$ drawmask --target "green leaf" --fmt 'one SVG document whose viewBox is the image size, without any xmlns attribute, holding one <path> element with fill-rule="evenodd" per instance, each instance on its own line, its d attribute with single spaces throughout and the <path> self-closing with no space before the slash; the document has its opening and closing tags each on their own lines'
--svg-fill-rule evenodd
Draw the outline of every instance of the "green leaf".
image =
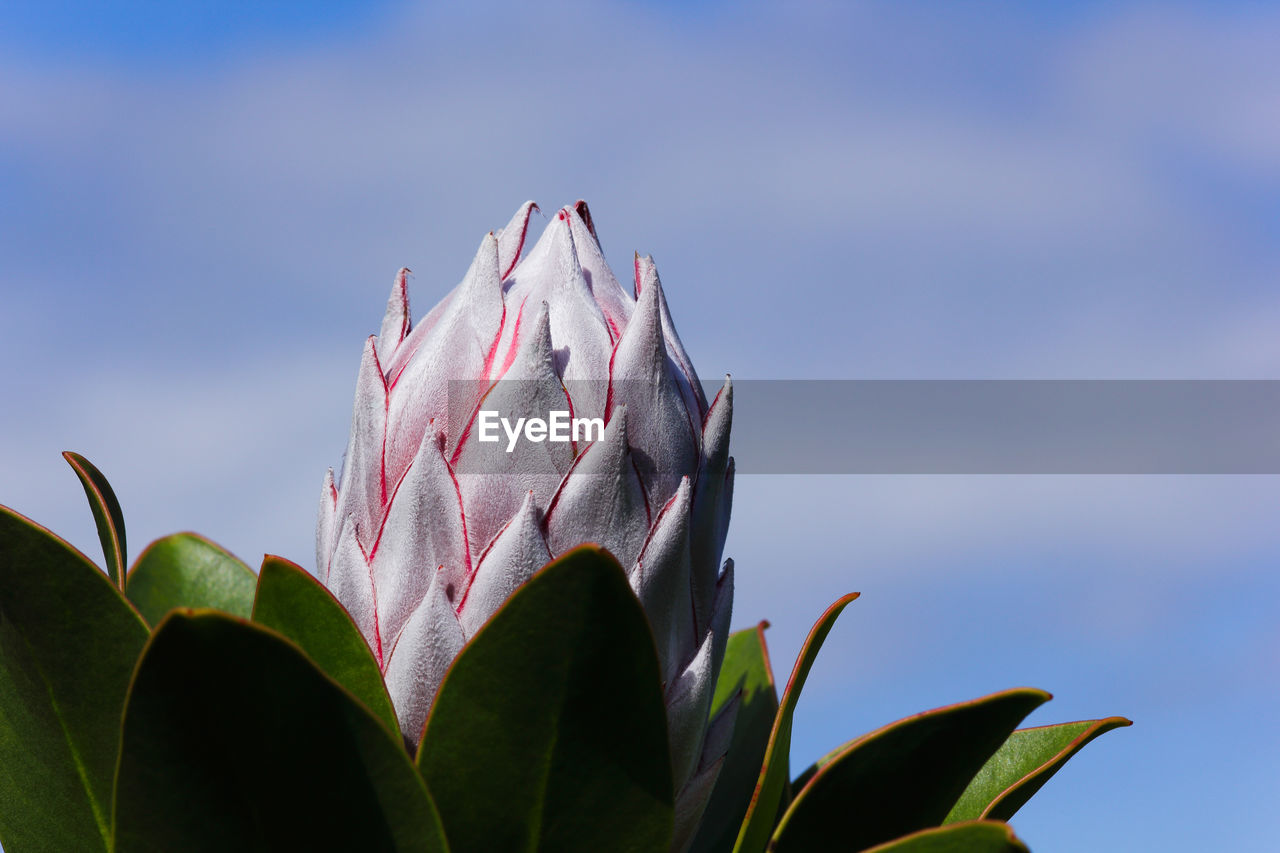
<svg viewBox="0 0 1280 853">
<path fill-rule="evenodd" d="M 1051 697 L 1042 690 L 1019 688 L 915 715 L 858 738 L 816 773 L 796 796 L 779 823 L 772 842 L 779 853 L 820 849 L 824 841 L 837 836 L 848 849 L 859 850 L 941 823 L 973 777 L 1027 714 Z"/>
<path fill-rule="evenodd" d="M 399 736 L 399 728 L 394 710 L 375 659 L 364 638 L 343 607 L 326 588 L 301 567 L 282 558 L 268 555 L 263 561 L 253 606 L 252 620 L 280 633 L 298 645 L 319 668 L 349 691 L 373 712 L 391 732 Z"/>
<path fill-rule="evenodd" d="M 976 775 L 946 818 L 946 823 L 981 818 L 1007 820 L 1076 753 L 1096 737 L 1110 730 L 1131 725 L 1131 721 L 1121 717 L 1106 718 L 1016 730 Z"/>
<path fill-rule="evenodd" d="M 842 610 L 860 594 L 851 593 L 835 601 L 820 617 L 810 631 L 797 659 L 773 724 L 763 764 L 760 769 L 753 796 L 733 849 L 737 853 L 756 853 L 764 850 L 771 834 L 786 791 L 789 774 L 789 756 L 793 714 L 805 681 L 820 648 Z"/>
<path fill-rule="evenodd" d="M 1011 828 L 1005 824 L 991 821 L 975 821 L 938 828 L 929 828 L 869 849 L 864 853 L 1028 853 L 1028 849 L 1014 834 Z"/>
<path fill-rule="evenodd" d="M 448 849 L 432 800 L 399 741 L 357 700 L 318 669 L 292 642 L 264 627 L 212 610 L 178 610 L 157 626 L 138 666 L 125 711 L 114 815 L 114 851 L 286 851 L 301 850 L 442 851 Z"/>
<path fill-rule="evenodd" d="M 14 511 L 0 506 L 0 841 L 11 851 L 107 850 L 113 778 L 117 758 L 120 719 L 131 674 L 148 635 L 145 624 L 101 570 L 69 544 Z"/>
<path fill-rule="evenodd" d="M 147 547 L 130 570 L 126 579 L 125 594 L 151 626 L 157 625 L 170 610 L 176 608 L 212 608 L 245 618 L 251 615 L 257 578 L 247 565 L 216 544 L 194 533 L 178 533 L 156 540 Z"/>
<path fill-rule="evenodd" d="M 673 795 L 660 671 L 646 617 L 617 562 L 603 549 L 584 545 L 547 564 L 512 596 L 462 650 L 444 679 L 426 723 L 417 762 L 434 794 L 454 848 L 459 851 L 650 851 L 667 853 L 673 829 Z"/>
<path fill-rule="evenodd" d="M 124 519 L 118 500 L 105 476 L 82 455 L 66 450 L 62 455 L 71 466 L 80 480 L 90 505 L 103 551 L 108 574 L 117 587 L 122 588 L 127 562 L 127 552 Z"/>
<path fill-rule="evenodd" d="M 762 622 L 754 628 L 733 633 L 729 637 L 711 708 L 712 719 L 737 694 L 739 702 L 732 739 L 691 849 L 693 853 L 710 853 L 731 849 L 751 800 L 778 708 L 778 699 L 764 636 L 768 623 Z"/>
</svg>

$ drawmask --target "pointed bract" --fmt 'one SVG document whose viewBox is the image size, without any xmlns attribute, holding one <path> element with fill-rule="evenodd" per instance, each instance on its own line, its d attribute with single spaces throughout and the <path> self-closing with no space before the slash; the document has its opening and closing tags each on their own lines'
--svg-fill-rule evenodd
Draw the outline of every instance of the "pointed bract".
<svg viewBox="0 0 1280 853">
<path fill-rule="evenodd" d="M 407 287 L 407 277 L 411 271 L 406 268 L 401 268 L 396 277 L 388 301 L 386 311 L 378 337 L 377 352 L 380 362 L 384 365 L 390 365 L 398 348 L 410 331 L 410 314 Z"/>
<path fill-rule="evenodd" d="M 396 378 L 390 398 L 386 458 L 388 476 L 394 481 L 403 474 L 433 420 L 437 430 L 445 430 L 451 450 L 465 425 L 465 418 L 487 386 L 487 376 L 497 354 L 497 342 L 503 326 L 505 310 L 503 300 L 496 239 L 490 234 L 485 237 L 464 280 L 456 288 L 448 311 L 440 318 L 431 336 L 421 341 L 415 353 Z"/>
<path fill-rule="evenodd" d="M 535 202 L 527 201 L 520 208 L 505 227 L 495 233 L 498 247 L 499 267 L 502 279 L 506 279 L 514 269 L 519 260 L 525 245 L 530 218 L 533 212 L 539 209 Z"/>
<path fill-rule="evenodd" d="M 437 578 L 397 638 L 391 651 L 385 673 L 386 686 L 396 710 L 403 735 L 412 743 L 417 743 L 434 697 L 450 665 L 464 645 L 463 633 L 452 605 L 446 595 L 444 583 Z"/>
<path fill-rule="evenodd" d="M 716 572 L 708 568 L 720 565 L 728 522 L 730 485 L 726 484 L 729 438 L 732 419 L 732 383 L 726 376 L 725 384 L 713 401 L 707 414 L 702 433 L 703 454 L 694 493 L 691 542 L 693 570 L 693 597 L 696 628 L 702 630 L 707 626 L 710 616 Z"/>
<path fill-rule="evenodd" d="M 372 576 L 379 593 L 379 627 L 383 637 L 393 637 L 398 634 L 431 583 L 440 578 L 447 589 L 461 590 L 470 568 L 461 501 L 443 454 L 443 436 L 438 434 L 434 440 L 424 440 L 413 462 L 394 492 L 382 529 L 371 555 Z M 422 519 L 431 519 L 431 524 L 424 524 Z"/>
<path fill-rule="evenodd" d="M 518 587 L 552 558 L 542 533 L 540 516 L 533 492 L 529 492 L 517 513 L 499 533 L 481 557 L 473 579 L 460 604 L 460 622 L 466 637 L 471 637 Z"/>
<path fill-rule="evenodd" d="M 651 527 L 644 490 L 630 455 L 626 426 L 626 406 L 619 406 L 606 427 L 602 439 L 593 443 L 581 453 L 550 503 L 547 519 L 548 542 L 553 555 L 557 556 L 586 541 L 593 541 L 610 551 L 621 565 L 633 565 Z"/>
<path fill-rule="evenodd" d="M 651 286 L 656 287 L 663 334 L 669 354 L 678 368 L 682 394 L 689 404 L 689 410 L 701 416 L 707 411 L 708 406 L 696 372 L 686 352 L 675 328 L 667 302 L 652 256 L 636 257 L 636 290 L 637 294 Z"/>
<path fill-rule="evenodd" d="M 580 201 L 572 209 L 565 208 L 581 269 L 592 294 L 599 305 L 607 325 L 611 341 L 615 344 L 634 311 L 635 301 L 621 286 L 606 261 L 592 222 L 589 210 L 585 202 Z"/>
<path fill-rule="evenodd" d="M 477 425 L 474 421 L 461 437 L 455 465 L 467 518 L 469 544 L 473 553 L 481 552 L 518 509 L 531 490 L 539 507 L 547 506 L 557 486 L 573 462 L 573 449 L 569 443 L 521 441 L 521 453 L 507 452 L 508 439 L 500 434 L 498 442 L 481 442 Z M 478 405 L 513 424 L 522 419 L 547 416 L 549 412 L 566 409 L 570 404 L 564 389 L 554 371 L 547 307 L 544 302 L 530 332 L 521 343 L 521 351 L 505 377 L 494 385 Z"/>
<path fill-rule="evenodd" d="M 337 517 L 352 520 L 354 536 L 366 547 L 371 546 L 381 521 L 385 498 L 382 447 L 385 439 L 387 410 L 387 390 L 375 347 L 375 339 L 371 336 L 366 342 L 358 376 L 350 440 L 343 465 L 336 508 Z"/>
<path fill-rule="evenodd" d="M 660 513 L 631 572 L 632 584 L 649 617 L 664 676 L 669 681 L 687 662 L 698 646 L 694 638 L 690 582 L 689 522 L 689 506 L 691 494 L 689 479 L 684 477 L 677 491 Z"/>
<path fill-rule="evenodd" d="M 357 540 L 355 521 L 349 516 L 343 521 L 329 565 L 329 570 L 326 584 L 338 600 L 343 603 L 355 624 L 370 642 L 376 658 L 381 662 L 383 654 L 380 634 L 377 630 L 377 607 L 371 572 L 366 555 Z"/>
<path fill-rule="evenodd" d="M 642 293 L 635 312 L 613 354 L 610 370 L 609 400 L 612 407 L 626 404 L 633 415 L 628 431 L 636 463 L 652 505 L 662 505 L 673 495 L 682 477 L 697 469 L 700 429 L 696 428 L 679 389 L 674 366 L 667 353 L 661 327 L 658 303 L 660 289 L 655 285 Z"/>
<path fill-rule="evenodd" d="M 677 794 L 673 838 L 671 849 L 674 853 L 685 851 L 694 840 L 698 826 L 719 775 L 724 759 L 720 758 L 713 765 L 699 771 Z"/>
<path fill-rule="evenodd" d="M 317 573 L 322 580 L 327 580 L 329 568 L 329 557 L 332 553 L 335 542 L 334 538 L 337 534 L 336 521 L 337 492 L 332 467 L 326 473 L 322 487 L 319 505 L 316 535 Z"/>
<path fill-rule="evenodd" d="M 701 755 L 705 727 L 713 691 L 715 670 L 712 658 L 713 637 L 708 631 L 691 663 L 668 685 L 667 698 L 669 726 L 669 746 L 671 751 L 673 782 L 677 788 L 682 787 L 698 768 Z"/>
</svg>

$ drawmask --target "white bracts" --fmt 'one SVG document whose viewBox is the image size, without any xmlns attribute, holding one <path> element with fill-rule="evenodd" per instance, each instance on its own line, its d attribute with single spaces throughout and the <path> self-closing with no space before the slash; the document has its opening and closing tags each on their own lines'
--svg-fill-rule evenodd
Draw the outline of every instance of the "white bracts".
<svg viewBox="0 0 1280 853">
<path fill-rule="evenodd" d="M 585 202 L 557 211 L 535 246 L 521 258 L 534 206 L 523 204 L 506 228 L 487 235 L 463 281 L 411 328 L 405 269 L 396 277 L 380 334 L 366 342 L 360 369 L 350 438 L 340 479 L 325 477 L 317 529 L 317 570 L 368 640 L 382 669 L 405 736 L 416 743 L 443 673 L 465 643 L 517 587 L 548 561 L 581 543 L 598 543 L 624 566 L 651 623 L 664 678 L 677 809 L 676 850 L 687 846 L 714 783 L 732 726 L 732 714 L 706 720 L 727 637 L 733 590 L 732 561 L 721 562 L 732 496 L 733 462 L 728 453 L 733 394 L 729 381 L 709 403 L 673 325 L 652 259 L 635 257 L 635 296 L 623 289 L 606 264 Z M 550 436 L 562 420 L 569 440 Z"/>
</svg>

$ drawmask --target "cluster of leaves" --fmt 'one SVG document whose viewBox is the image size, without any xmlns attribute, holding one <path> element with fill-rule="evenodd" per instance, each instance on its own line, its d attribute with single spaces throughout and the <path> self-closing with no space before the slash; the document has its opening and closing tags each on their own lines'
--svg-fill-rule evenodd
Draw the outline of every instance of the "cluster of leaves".
<svg viewBox="0 0 1280 853">
<path fill-rule="evenodd" d="M 341 605 L 303 569 L 270 555 L 257 574 L 219 546 L 189 533 L 153 542 L 126 572 L 126 544 L 120 507 L 102 475 L 82 457 L 68 454 L 90 500 L 105 554 L 106 572 L 64 541 L 10 509 L 0 507 L 0 840 L 8 851 L 90 851 L 346 849 L 424 851 L 666 851 L 675 819 L 662 688 L 647 621 L 618 564 L 600 548 L 582 547 L 549 564 L 513 596 L 463 650 L 444 680 L 416 751 L 407 749 L 373 655 Z M 851 741 L 791 780 L 788 765 L 792 714 L 813 659 L 850 595 L 829 608 L 812 630 L 779 701 L 760 627 L 731 635 L 712 711 L 737 701 L 736 730 L 692 850 L 746 853 L 840 849 L 905 853 L 1026 850 L 1004 822 L 1073 754 L 1097 734 L 1129 722 L 1120 718 L 1014 730 L 1048 694 L 1021 688 L 917 715 Z"/>
</svg>

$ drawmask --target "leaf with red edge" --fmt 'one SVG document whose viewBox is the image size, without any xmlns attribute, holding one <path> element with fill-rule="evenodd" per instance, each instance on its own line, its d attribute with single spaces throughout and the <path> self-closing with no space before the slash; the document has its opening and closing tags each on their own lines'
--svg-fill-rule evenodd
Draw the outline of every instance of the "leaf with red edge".
<svg viewBox="0 0 1280 853">
<path fill-rule="evenodd" d="M 319 668 L 361 700 L 394 734 L 400 734 L 397 719 L 373 653 L 345 609 L 327 589 L 301 567 L 280 557 L 268 555 L 264 559 L 259 575 L 252 613 L 253 621 L 277 631 L 298 645 Z"/>
<path fill-rule="evenodd" d="M 1018 688 L 911 716 L 856 739 L 817 772 L 796 795 L 774 832 L 771 848 L 782 853 L 820 849 L 824 841 L 837 836 L 848 849 L 859 850 L 941 823 L 971 780 L 1026 715 L 1051 697 L 1042 690 Z"/>
<path fill-rule="evenodd" d="M 83 456 L 71 451 L 65 451 L 62 455 L 79 478 L 91 508 L 104 556 L 107 573 L 118 588 L 123 588 L 127 556 L 125 529 L 122 511 L 115 494 L 105 476 Z"/>
<path fill-rule="evenodd" d="M 659 663 L 645 614 L 614 557 L 596 546 L 581 546 L 543 567 L 505 602 L 462 650 L 443 680 L 424 729 L 416 762 L 436 798 L 452 844 L 459 851 L 624 851 L 668 853 L 673 831 L 673 791 Z"/>
<path fill-rule="evenodd" d="M 778 708 L 778 698 L 764 635 L 769 623 L 761 621 L 756 627 L 736 632 L 729 637 L 710 712 L 711 719 L 737 694 L 739 701 L 732 739 L 691 849 L 691 853 L 711 853 L 731 848 L 750 804 Z"/>
<path fill-rule="evenodd" d="M 982 818 L 1007 820 L 1049 780 L 1067 761 L 1092 740 L 1104 733 L 1133 723 L 1122 717 L 1111 717 L 1106 719 L 1082 721 L 1016 730 L 974 777 L 946 818 L 946 823 Z"/>
<path fill-rule="evenodd" d="M 792 717 L 806 678 L 821 647 L 839 615 L 847 605 L 858 597 L 860 593 L 851 593 L 835 601 L 822 615 L 810 631 L 796 661 L 773 725 L 753 797 L 733 848 L 736 853 L 753 853 L 764 850 L 769 839 L 788 783 Z"/>
<path fill-rule="evenodd" d="M 0 842 L 13 851 L 87 851 L 108 849 L 113 777 L 118 753 L 119 725 L 131 674 L 147 636 L 147 627 L 107 576 L 89 559 L 54 534 L 8 508 L 0 507 Z"/>
<path fill-rule="evenodd" d="M 217 609 L 244 618 L 250 618 L 257 581 L 256 575 L 247 565 L 215 543 L 197 534 L 187 532 L 175 534 L 156 540 L 147 547 L 130 570 L 126 579 L 125 594 L 151 626 L 157 625 L 171 609 L 184 607 L 205 607 Z"/>
<path fill-rule="evenodd" d="M 974 821 L 937 828 L 925 829 L 869 849 L 863 853 L 1028 853 L 1028 849 L 1007 824 L 991 821 Z"/>
<path fill-rule="evenodd" d="M 322 671 L 291 641 L 268 628 L 215 611 L 174 610 L 156 628 L 138 664 L 124 713 L 113 825 L 113 852 L 294 850 L 407 851 L 439 853 L 448 849 L 440 821 L 428 792 L 399 741 L 367 708 Z"/>
</svg>

